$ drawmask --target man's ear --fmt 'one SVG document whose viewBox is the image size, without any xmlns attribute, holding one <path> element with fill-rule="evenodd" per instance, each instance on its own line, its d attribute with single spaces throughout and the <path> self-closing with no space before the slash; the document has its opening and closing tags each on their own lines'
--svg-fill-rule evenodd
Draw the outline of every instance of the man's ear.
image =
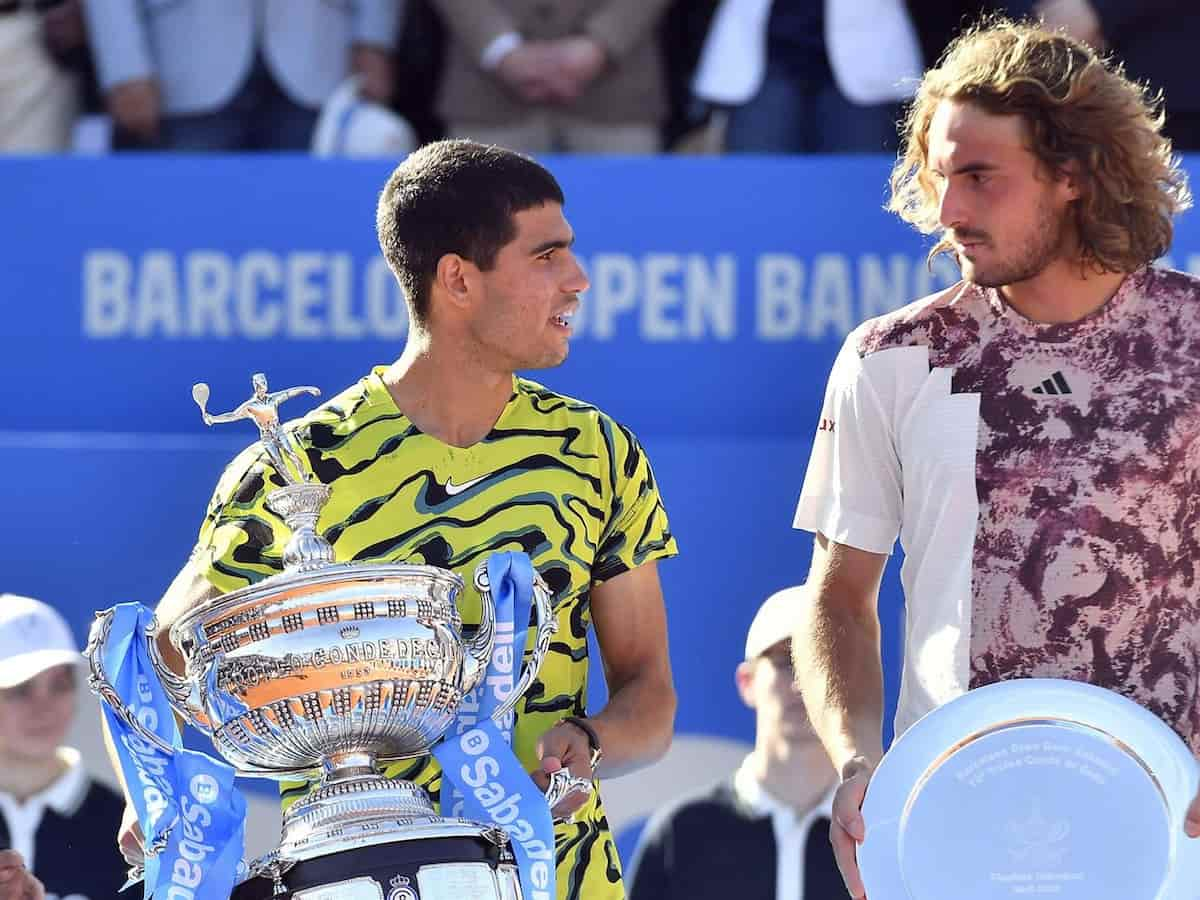
<svg viewBox="0 0 1200 900">
<path fill-rule="evenodd" d="M 1073 159 L 1068 161 L 1058 170 L 1058 179 L 1068 201 L 1078 200 L 1082 195 L 1082 191 L 1079 162 Z"/>
<path fill-rule="evenodd" d="M 738 692 L 744 704 L 751 709 L 755 708 L 753 685 L 757 660 L 748 660 L 738 664 L 735 671 L 735 681 Z"/>
<path fill-rule="evenodd" d="M 434 293 L 442 295 L 454 308 L 465 309 L 470 305 L 473 286 L 477 269 L 470 261 L 455 253 L 446 253 L 438 261 L 433 280 Z"/>
</svg>

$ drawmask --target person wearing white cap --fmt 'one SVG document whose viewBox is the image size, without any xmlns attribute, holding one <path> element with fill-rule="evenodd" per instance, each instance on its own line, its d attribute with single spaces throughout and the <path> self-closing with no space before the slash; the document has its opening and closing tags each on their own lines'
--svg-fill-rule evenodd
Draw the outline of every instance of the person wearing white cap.
<svg viewBox="0 0 1200 900">
<path fill-rule="evenodd" d="M 44 896 L 88 900 L 115 897 L 124 879 L 125 865 L 108 840 L 101 839 L 120 821 L 123 805 L 118 794 L 90 779 L 84 771 L 78 751 L 63 745 L 75 712 L 79 672 L 83 659 L 66 622 L 52 607 L 38 600 L 11 594 L 0 594 L 0 847 L 6 848 L 0 855 L 0 900 L 25 900 Z"/>
<path fill-rule="evenodd" d="M 647 824 L 632 865 L 630 900 L 700 900 L 736 896 L 741 900 L 832 900 L 847 897 L 829 842 L 830 806 L 836 773 L 811 725 L 792 676 L 791 637 L 806 593 L 802 585 L 772 593 L 757 611 L 747 633 L 744 659 L 736 668 L 736 685 L 743 702 L 756 713 L 755 745 L 733 776 L 660 812 Z"/>
</svg>

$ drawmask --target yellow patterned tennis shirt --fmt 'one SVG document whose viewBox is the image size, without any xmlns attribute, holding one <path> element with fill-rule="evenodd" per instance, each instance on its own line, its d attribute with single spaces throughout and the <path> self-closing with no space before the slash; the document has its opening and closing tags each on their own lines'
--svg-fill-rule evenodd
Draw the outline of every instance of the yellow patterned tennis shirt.
<svg viewBox="0 0 1200 900">
<path fill-rule="evenodd" d="M 382 366 L 307 416 L 288 424 L 317 480 L 333 488 L 317 527 L 333 546 L 337 561 L 418 563 L 452 569 L 469 585 L 459 599 L 464 623 L 478 624 L 481 612 L 471 581 L 476 566 L 494 551 L 523 550 L 551 589 L 558 629 L 537 679 L 517 706 L 513 749 L 529 771 L 537 768 L 536 740 L 564 716 L 586 714 L 591 586 L 651 561 L 678 553 L 646 453 L 632 433 L 593 406 L 556 393 L 526 379 L 514 377 L 511 397 L 487 437 L 467 449 L 451 446 L 421 432 L 396 406 L 382 379 Z M 291 531 L 264 505 L 267 494 L 283 484 L 259 443 L 234 458 L 221 477 L 200 532 L 195 559 L 208 580 L 223 593 L 282 572 L 282 553 Z M 558 897 L 567 900 L 613 900 L 624 896 L 618 858 L 598 791 L 570 823 L 556 826 Z M 439 799 L 442 771 L 430 757 L 394 763 L 386 773 L 415 781 Z M 309 785 L 284 787 L 285 805 L 309 789 Z M 535 639 L 529 630 L 526 659 Z"/>
</svg>

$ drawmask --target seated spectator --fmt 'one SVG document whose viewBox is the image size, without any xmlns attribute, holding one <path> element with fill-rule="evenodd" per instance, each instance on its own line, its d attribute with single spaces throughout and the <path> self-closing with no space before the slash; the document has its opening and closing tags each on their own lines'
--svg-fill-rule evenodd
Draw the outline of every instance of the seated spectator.
<svg viewBox="0 0 1200 900">
<path fill-rule="evenodd" d="M 646 154 L 660 149 L 660 129 L 667 111 L 666 90 L 656 29 L 668 0 L 433 0 L 449 36 L 437 107 L 451 137 L 471 138 L 528 153 L 556 152 Z"/>
<path fill-rule="evenodd" d="M 196 151 L 309 150 L 321 105 L 352 72 L 359 76 L 362 96 L 386 104 L 393 85 L 391 54 L 399 15 L 399 0 L 348 0 L 342 4 L 318 0 L 169 0 L 86 0 L 85 9 L 100 80 L 114 124 L 114 145 L 119 149 L 167 149 Z"/>
<path fill-rule="evenodd" d="M 114 843 L 104 836 L 115 832 L 122 819 L 124 802 L 115 792 L 90 779 L 84 771 L 78 751 L 63 745 L 75 712 L 82 658 L 65 621 L 54 609 L 38 600 L 0 593 L 0 848 L 16 852 L 50 895 L 75 900 L 112 900 L 125 880 L 126 867 Z M 0 871 L 13 865 L 14 853 L 0 855 Z"/>
<path fill-rule="evenodd" d="M 878 152 L 895 149 L 899 102 L 910 95 L 921 72 L 920 54 L 913 27 L 900 0 L 723 0 L 708 37 L 694 87 L 699 98 L 729 110 L 725 138 L 726 152 L 775 153 L 833 153 Z"/>
<path fill-rule="evenodd" d="M 0 0 L 0 153 L 48 153 L 68 149 L 79 104 L 78 87 L 74 75 L 56 63 L 43 35 L 43 10 L 58 4 L 29 0 Z"/>
<path fill-rule="evenodd" d="M 1200 43 L 1200 4 L 1192 0 L 1042 0 L 1035 7 L 1035 11 L 1049 27 L 1059 27 L 1099 49 L 1107 49 L 1123 62 L 1129 75 L 1162 90 L 1165 98 L 1166 119 L 1163 130 L 1177 151 L 1200 151 L 1200 67 L 1195 59 Z"/>
<path fill-rule="evenodd" d="M 756 613 L 746 636 L 745 659 L 736 669 L 736 685 L 743 702 L 754 711 L 756 719 L 755 746 L 736 772 L 698 796 L 687 798 L 659 813 L 646 827 L 627 878 L 631 900 L 723 900 L 732 896 L 742 900 L 835 900 L 848 897 L 829 842 L 830 805 L 837 778 L 827 754 L 811 726 L 793 678 L 790 639 L 804 598 L 804 587 L 792 587 L 771 595 Z"/>
</svg>

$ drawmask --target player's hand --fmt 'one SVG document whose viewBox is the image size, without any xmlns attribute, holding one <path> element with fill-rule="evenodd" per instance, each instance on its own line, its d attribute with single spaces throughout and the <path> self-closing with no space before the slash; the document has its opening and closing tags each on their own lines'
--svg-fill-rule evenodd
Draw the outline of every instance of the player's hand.
<svg viewBox="0 0 1200 900">
<path fill-rule="evenodd" d="M 591 749 L 587 735 L 581 729 L 567 722 L 559 722 L 544 734 L 537 744 L 537 751 L 542 767 L 530 775 L 541 791 L 545 791 L 549 784 L 549 774 L 566 767 L 572 776 L 591 781 L 594 774 L 590 765 Z M 568 818 L 587 802 L 589 795 L 581 791 L 573 791 L 550 811 L 555 818 Z"/>
<path fill-rule="evenodd" d="M 359 44 L 353 47 L 351 53 L 351 71 L 359 77 L 359 90 L 364 97 L 377 103 L 386 105 L 391 98 L 394 88 L 394 70 L 391 54 L 382 48 Z"/>
<path fill-rule="evenodd" d="M 21 855 L 14 849 L 0 850 L 0 900 L 44 900 L 45 892 L 42 883 L 26 869 Z"/>
<path fill-rule="evenodd" d="M 126 803 L 122 821 L 119 828 L 117 840 L 119 852 L 130 866 L 136 866 L 143 865 L 145 860 L 144 849 L 144 836 L 135 809 L 132 804 Z"/>
<path fill-rule="evenodd" d="M 585 36 L 571 36 L 554 41 L 552 45 L 555 65 L 550 83 L 554 101 L 567 104 L 577 100 L 594 80 L 603 72 L 608 63 L 608 56 L 603 46 L 593 39 Z"/>
<path fill-rule="evenodd" d="M 494 71 L 506 87 L 524 101 L 533 104 L 545 102 L 551 97 L 552 83 L 557 63 L 551 45 L 544 41 L 526 41 L 513 49 L 502 58 Z"/>
<path fill-rule="evenodd" d="M 861 813 L 861 807 L 873 769 L 867 761 L 857 757 L 843 768 L 843 778 L 833 797 L 830 837 L 836 861 L 850 896 L 856 900 L 864 900 L 866 894 L 857 862 L 857 847 L 865 838 L 865 822 Z"/>
<path fill-rule="evenodd" d="M 1200 791 L 1192 801 L 1187 812 L 1185 823 L 1185 832 L 1189 837 L 1194 838 L 1200 837 Z"/>
<path fill-rule="evenodd" d="M 146 78 L 127 81 L 113 87 L 107 95 L 106 102 L 109 113 L 116 124 L 133 135 L 147 141 L 156 140 L 159 132 L 160 110 L 160 100 L 158 86 L 153 79 Z"/>
</svg>

